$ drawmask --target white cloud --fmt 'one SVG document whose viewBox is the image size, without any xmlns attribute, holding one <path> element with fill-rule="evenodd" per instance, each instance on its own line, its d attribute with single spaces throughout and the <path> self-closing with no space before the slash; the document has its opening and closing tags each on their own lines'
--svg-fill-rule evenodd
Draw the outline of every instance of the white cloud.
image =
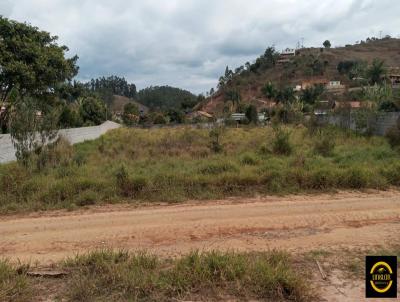
<svg viewBox="0 0 400 302">
<path fill-rule="evenodd" d="M 148 0 L 144 1 L 132 0 L 0 0 L 0 13 L 18 21 L 26 21 L 60 37 L 60 43 L 68 45 L 72 54 L 79 54 L 80 79 L 113 74 L 124 76 L 142 88 L 149 85 L 172 85 L 200 92 L 207 90 L 215 85 L 219 76 L 227 65 L 235 67 L 255 58 L 268 46 L 274 44 L 279 49 L 287 46 L 294 47 L 297 41 L 303 36 L 307 45 L 319 45 L 326 39 L 331 39 L 334 44 L 346 44 L 365 38 L 382 30 L 386 34 L 398 35 L 395 30 L 400 27 L 400 19 L 398 15 L 400 8 L 400 2 L 387 0 L 374 1 L 370 0 L 330 0 L 322 1 L 270 0 Z"/>
</svg>

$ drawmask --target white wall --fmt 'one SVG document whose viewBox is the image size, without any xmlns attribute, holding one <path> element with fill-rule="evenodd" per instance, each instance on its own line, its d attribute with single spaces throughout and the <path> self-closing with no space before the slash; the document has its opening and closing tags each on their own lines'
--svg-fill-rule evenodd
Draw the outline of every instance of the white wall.
<svg viewBox="0 0 400 302">
<path fill-rule="evenodd" d="M 102 135 L 106 133 L 107 131 L 121 127 L 121 125 L 110 121 L 106 121 L 106 122 L 98 126 L 67 129 L 60 130 L 58 134 L 63 136 L 69 140 L 73 144 L 80 143 L 89 140 L 93 140 L 98 138 Z M 11 138 L 9 134 L 0 135 L 0 163 L 5 163 L 10 162 L 16 160 L 15 155 L 15 150 L 12 143 Z"/>
</svg>

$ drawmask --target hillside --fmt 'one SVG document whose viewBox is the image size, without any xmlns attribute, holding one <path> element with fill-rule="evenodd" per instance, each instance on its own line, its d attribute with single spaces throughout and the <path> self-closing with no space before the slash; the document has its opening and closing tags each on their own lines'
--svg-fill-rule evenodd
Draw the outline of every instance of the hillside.
<svg viewBox="0 0 400 302">
<path fill-rule="evenodd" d="M 112 101 L 111 105 L 111 109 L 114 113 L 123 112 L 124 108 L 125 105 L 129 103 L 134 103 L 138 108 L 140 112 L 147 113 L 149 110 L 149 108 L 138 102 L 133 99 L 123 96 L 118 95 L 114 95 Z"/>
<path fill-rule="evenodd" d="M 262 92 L 262 88 L 266 83 L 270 82 L 279 87 L 295 87 L 305 82 L 323 81 L 327 82 L 335 80 L 339 81 L 347 87 L 356 87 L 357 83 L 349 78 L 347 74 L 339 73 L 338 68 L 339 63 L 351 61 L 354 62 L 360 62 L 368 66 L 377 58 L 384 61 L 385 67 L 400 67 L 400 39 L 388 38 L 377 40 L 371 40 L 363 41 L 358 44 L 335 48 L 306 48 L 296 50 L 296 55 L 288 58 L 286 62 L 280 63 L 279 61 L 282 57 L 277 53 L 269 52 L 270 49 L 251 64 L 247 63 L 243 66 L 236 68 L 234 72 L 226 70 L 229 78 L 224 85 L 220 85 L 218 90 L 197 108 L 212 113 L 218 114 L 222 112 L 227 101 L 232 100 L 236 94 L 242 103 L 249 104 L 254 104 L 260 109 L 271 106 L 271 100 L 267 99 Z M 269 57 L 273 63 L 268 64 Z"/>
</svg>

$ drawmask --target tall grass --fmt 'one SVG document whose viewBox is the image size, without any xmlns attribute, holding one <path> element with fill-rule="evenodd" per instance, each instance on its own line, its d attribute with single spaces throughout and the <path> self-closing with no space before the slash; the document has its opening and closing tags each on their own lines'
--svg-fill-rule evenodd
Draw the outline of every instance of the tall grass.
<svg viewBox="0 0 400 302">
<path fill-rule="evenodd" d="M 310 301 L 316 296 L 306 280 L 312 274 L 307 270 L 300 270 L 296 267 L 288 254 L 276 251 L 248 254 L 232 252 L 201 252 L 195 251 L 176 259 L 167 259 L 158 257 L 145 252 L 130 253 L 123 251 L 99 250 L 83 255 L 74 257 L 54 265 L 53 269 L 66 271 L 67 275 L 59 279 L 52 279 L 29 277 L 25 268 L 13 266 L 5 261 L 0 261 L 0 301 L 10 302 L 29 301 L 104 301 L 177 301 L 187 300 L 210 301 L 233 300 L 300 301 Z"/>
<path fill-rule="evenodd" d="M 256 194 L 280 194 L 319 190 L 378 188 L 383 189 L 400 184 L 399 162 L 400 154 L 391 148 L 384 138 L 376 137 L 368 138 L 331 128 L 326 137 L 335 141 L 333 145 L 308 134 L 307 129 L 299 128 L 282 129 L 282 138 L 270 128 L 227 129 L 220 133 L 217 143 L 223 146 L 223 152 L 215 152 L 208 130 L 180 128 L 147 130 L 135 129 L 120 129 L 112 131 L 100 139 L 71 147 L 64 141 L 55 145 L 40 157 L 33 157 L 28 168 L 15 163 L 0 166 L 0 213 L 64 208 L 69 209 L 98 203 L 154 201 L 178 202 L 190 199 L 204 199 L 221 198 L 234 195 L 249 196 Z"/>
<path fill-rule="evenodd" d="M 279 252 L 268 252 L 257 254 L 240 254 L 232 252 L 225 253 L 219 252 L 193 252 L 178 259 L 161 259 L 145 253 L 129 254 L 125 252 L 98 251 L 66 261 L 65 267 L 73 272 L 68 281 L 66 296 L 69 301 L 161 301 L 184 300 L 220 300 L 229 297 L 246 300 L 251 299 L 257 299 L 279 301 L 308 301 L 312 296 L 311 291 L 305 280 L 304 276 L 293 270 L 290 258 L 287 254 Z"/>
<path fill-rule="evenodd" d="M 15 302 L 24 301 L 29 301 L 32 294 L 32 288 L 29 280 L 26 275 L 26 267 L 22 266 L 18 268 L 14 268 L 7 260 L 0 260 L 0 301 L 11 301 Z"/>
</svg>

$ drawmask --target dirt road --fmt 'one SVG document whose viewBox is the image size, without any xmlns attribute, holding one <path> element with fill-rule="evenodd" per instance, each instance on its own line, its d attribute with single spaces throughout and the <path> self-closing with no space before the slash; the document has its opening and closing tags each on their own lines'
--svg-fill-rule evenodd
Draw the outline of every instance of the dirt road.
<svg viewBox="0 0 400 302">
<path fill-rule="evenodd" d="M 0 256 L 23 261 L 38 261 L 44 265 L 90 249 L 101 248 L 148 249 L 160 255 L 175 256 L 193 249 L 233 249 L 243 251 L 257 251 L 278 248 L 300 251 L 304 251 L 323 248 L 352 248 L 367 247 L 400 241 L 400 192 L 390 190 L 389 192 L 357 193 L 341 193 L 333 195 L 274 197 L 243 200 L 235 199 L 197 204 L 193 203 L 173 206 L 145 207 L 136 209 L 125 206 L 112 206 L 76 212 L 56 212 L 33 216 L 0 217 Z"/>
</svg>

